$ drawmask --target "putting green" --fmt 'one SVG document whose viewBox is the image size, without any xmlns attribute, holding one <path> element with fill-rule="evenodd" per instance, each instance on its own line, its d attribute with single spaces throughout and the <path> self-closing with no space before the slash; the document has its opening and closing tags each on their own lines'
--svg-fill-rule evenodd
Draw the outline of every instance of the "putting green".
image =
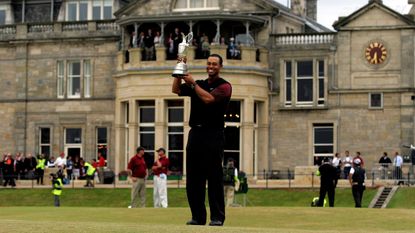
<svg viewBox="0 0 415 233">
<path fill-rule="evenodd" d="M 287 207 L 263 207 L 231 208 L 227 209 L 227 219 L 224 227 L 190 226 L 183 225 L 190 216 L 189 208 L 176 208 L 160 209 L 148 208 L 140 209 L 85 207 L 63 207 L 59 208 L 47 207 L 2 207 L 0 213 L 0 232 L 114 232 L 178 232 L 182 233 L 207 232 L 294 232 L 413 232 L 415 228 L 415 223 L 412 218 L 415 214 L 415 210 L 405 209 L 376 209 L 334 208 L 317 208 L 307 207 L 303 208 Z"/>
</svg>

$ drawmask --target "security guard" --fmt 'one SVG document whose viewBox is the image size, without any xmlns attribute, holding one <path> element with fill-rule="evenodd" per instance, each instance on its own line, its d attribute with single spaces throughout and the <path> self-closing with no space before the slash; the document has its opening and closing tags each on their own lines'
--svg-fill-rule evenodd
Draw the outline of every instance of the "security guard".
<svg viewBox="0 0 415 233">
<path fill-rule="evenodd" d="M 36 172 L 37 184 L 38 186 L 40 182 L 40 184 L 43 185 L 44 172 L 46 160 L 44 157 L 43 153 L 42 155 L 40 155 L 37 163 L 35 172 Z"/>
<path fill-rule="evenodd" d="M 365 188 L 365 180 L 366 176 L 365 169 L 361 167 L 361 161 L 360 159 L 356 159 L 352 161 L 354 165 L 349 174 L 349 180 L 350 184 L 352 187 L 352 192 L 355 203 L 355 207 L 357 208 L 361 208 L 362 201 L 363 195 Z"/>
<path fill-rule="evenodd" d="M 319 168 L 318 170 L 320 174 L 321 178 L 320 190 L 319 201 L 318 206 L 323 207 L 326 194 L 327 192 L 328 196 L 329 204 L 330 207 L 334 207 L 335 191 L 335 182 L 337 175 L 337 171 L 335 167 L 331 165 L 331 164 L 328 158 L 327 157 L 323 159 L 323 163 Z"/>
<path fill-rule="evenodd" d="M 90 164 L 92 163 L 84 162 L 84 166 L 86 174 L 86 181 L 87 181 L 85 186 L 83 187 L 94 187 L 94 185 L 92 181 L 90 181 L 94 179 L 94 175 L 97 169 Z"/>
<path fill-rule="evenodd" d="M 57 176 L 57 174 L 51 173 L 50 175 L 52 179 L 52 189 L 53 187 L 52 193 L 54 196 L 54 205 L 55 207 L 59 207 L 60 205 L 60 197 L 62 193 L 63 184 L 62 179 Z"/>
</svg>

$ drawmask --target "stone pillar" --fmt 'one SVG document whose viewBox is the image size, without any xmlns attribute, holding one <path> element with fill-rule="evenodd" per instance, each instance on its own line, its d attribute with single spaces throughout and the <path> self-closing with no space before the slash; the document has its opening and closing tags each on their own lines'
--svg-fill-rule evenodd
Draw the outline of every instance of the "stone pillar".
<svg viewBox="0 0 415 233">
<path fill-rule="evenodd" d="M 241 59 L 243 64 L 254 64 L 256 61 L 256 48 L 252 46 L 248 46 L 242 45 L 241 48 Z"/>
<path fill-rule="evenodd" d="M 166 49 L 163 44 L 164 43 L 161 43 L 155 46 L 156 54 L 156 61 L 159 62 L 164 62 L 166 59 Z"/>
<path fill-rule="evenodd" d="M 89 32 L 93 32 L 97 30 L 97 26 L 96 21 L 89 21 L 88 24 L 88 30 Z"/>
<path fill-rule="evenodd" d="M 130 63 L 132 67 L 136 67 L 140 66 L 140 63 L 142 59 L 142 49 L 140 48 L 131 48 L 129 51 L 130 59 Z"/>
<path fill-rule="evenodd" d="M 156 150 L 161 147 L 165 148 L 167 147 L 166 142 L 166 134 L 167 136 L 166 125 L 165 106 L 165 102 L 163 98 L 157 98 L 155 102 L 155 148 Z M 155 154 L 155 159 L 157 155 L 158 154 Z"/>
<path fill-rule="evenodd" d="M 241 137 L 241 143 L 242 147 L 240 150 L 240 170 L 245 171 L 247 175 L 252 175 L 254 171 L 253 168 L 253 156 L 254 156 L 253 152 L 254 148 L 253 149 L 254 129 L 254 101 L 251 97 L 246 99 L 244 99 L 242 113 L 242 117 L 243 121 L 242 121 L 240 133 Z"/>
<path fill-rule="evenodd" d="M 16 27 L 16 38 L 19 39 L 25 39 L 27 38 L 28 26 L 27 24 L 17 24 Z"/>
<path fill-rule="evenodd" d="M 124 54 L 125 51 L 118 51 L 117 54 L 117 71 L 121 71 L 123 70 L 124 58 L 125 57 Z"/>
<path fill-rule="evenodd" d="M 138 142 L 138 119 L 137 114 L 138 109 L 137 108 L 137 104 L 136 100 L 132 99 L 134 100 L 129 100 L 129 121 L 128 125 L 129 139 L 128 145 L 129 149 L 129 156 L 131 157 L 135 154 Z"/>
<path fill-rule="evenodd" d="M 126 169 L 127 164 L 125 164 L 125 146 L 124 148 L 125 142 L 125 126 L 124 121 L 125 117 L 124 113 L 125 113 L 123 104 L 119 101 L 116 101 L 115 106 L 115 149 L 114 153 L 115 169 L 115 173 L 117 176 L 119 172 Z"/>
<path fill-rule="evenodd" d="M 195 57 L 195 53 L 196 47 L 192 46 L 189 46 L 187 54 L 187 63 L 194 61 Z"/>
<path fill-rule="evenodd" d="M 267 49 L 263 48 L 261 48 L 260 50 L 259 48 L 260 54 L 260 64 L 264 66 L 265 67 L 269 67 L 268 60 L 269 62 L 269 53 Z"/>
<path fill-rule="evenodd" d="M 210 54 L 219 54 L 223 59 L 225 62 L 226 58 L 227 47 L 226 45 L 222 45 L 212 44 L 210 48 Z"/>
<path fill-rule="evenodd" d="M 183 174 L 185 175 L 187 174 L 186 161 L 187 157 L 186 150 L 186 146 L 188 141 L 188 137 L 190 130 L 191 129 L 189 125 L 190 109 L 191 107 L 190 98 L 185 98 L 184 101 L 184 135 L 183 142 L 184 146 L 183 161 Z"/>
</svg>

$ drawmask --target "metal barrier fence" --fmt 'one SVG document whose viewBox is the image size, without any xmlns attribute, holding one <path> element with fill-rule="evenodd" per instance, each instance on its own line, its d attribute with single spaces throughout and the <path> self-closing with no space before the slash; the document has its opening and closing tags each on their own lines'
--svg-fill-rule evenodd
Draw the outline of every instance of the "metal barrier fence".
<svg viewBox="0 0 415 233">
<path fill-rule="evenodd" d="M 288 168 L 276 170 L 264 170 L 255 174 L 246 174 L 248 181 L 249 188 L 263 188 L 267 189 L 274 188 L 318 188 L 320 185 L 320 177 L 315 174 L 319 167 L 316 166 L 300 171 Z M 411 186 L 415 184 L 414 167 L 411 163 L 404 163 L 401 168 L 397 168 L 391 164 L 372 164 L 372 167 L 366 169 L 366 186 L 373 187 L 380 185 L 406 185 Z M 125 188 L 130 187 L 131 183 L 126 177 L 118 176 L 104 177 L 104 184 L 99 184 L 97 178 L 93 179 L 97 187 L 104 188 Z M 173 176 L 168 176 L 168 186 L 171 188 L 184 188 L 186 185 L 186 175 L 175 175 Z M 29 188 L 50 187 L 49 182 L 45 176 L 45 186 L 37 185 L 36 179 L 17 180 L 17 185 L 21 187 Z M 83 187 L 87 180 L 81 179 L 79 180 L 71 180 L 64 186 L 67 188 L 78 188 Z M 338 182 L 338 187 L 350 187 L 348 177 L 345 176 L 344 170 L 342 168 Z M 148 179 L 148 183 L 151 188 L 153 178 L 151 175 Z M 0 181 L 3 185 L 3 177 L 0 172 Z"/>
</svg>

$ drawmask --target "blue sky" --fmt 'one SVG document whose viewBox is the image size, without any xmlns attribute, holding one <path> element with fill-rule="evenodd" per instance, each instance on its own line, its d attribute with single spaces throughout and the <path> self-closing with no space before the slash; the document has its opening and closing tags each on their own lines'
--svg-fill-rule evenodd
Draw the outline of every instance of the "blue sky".
<svg viewBox="0 0 415 233">
<path fill-rule="evenodd" d="M 337 20 L 339 16 L 346 16 L 352 13 L 361 7 L 368 3 L 369 0 L 318 0 L 317 17 L 317 21 L 328 28 L 333 29 L 331 25 Z M 408 0 L 383 0 L 384 4 L 398 12 L 403 14 L 407 14 L 411 8 L 411 5 L 408 4 Z M 274 0 L 286 5 L 289 0 Z"/>
</svg>

